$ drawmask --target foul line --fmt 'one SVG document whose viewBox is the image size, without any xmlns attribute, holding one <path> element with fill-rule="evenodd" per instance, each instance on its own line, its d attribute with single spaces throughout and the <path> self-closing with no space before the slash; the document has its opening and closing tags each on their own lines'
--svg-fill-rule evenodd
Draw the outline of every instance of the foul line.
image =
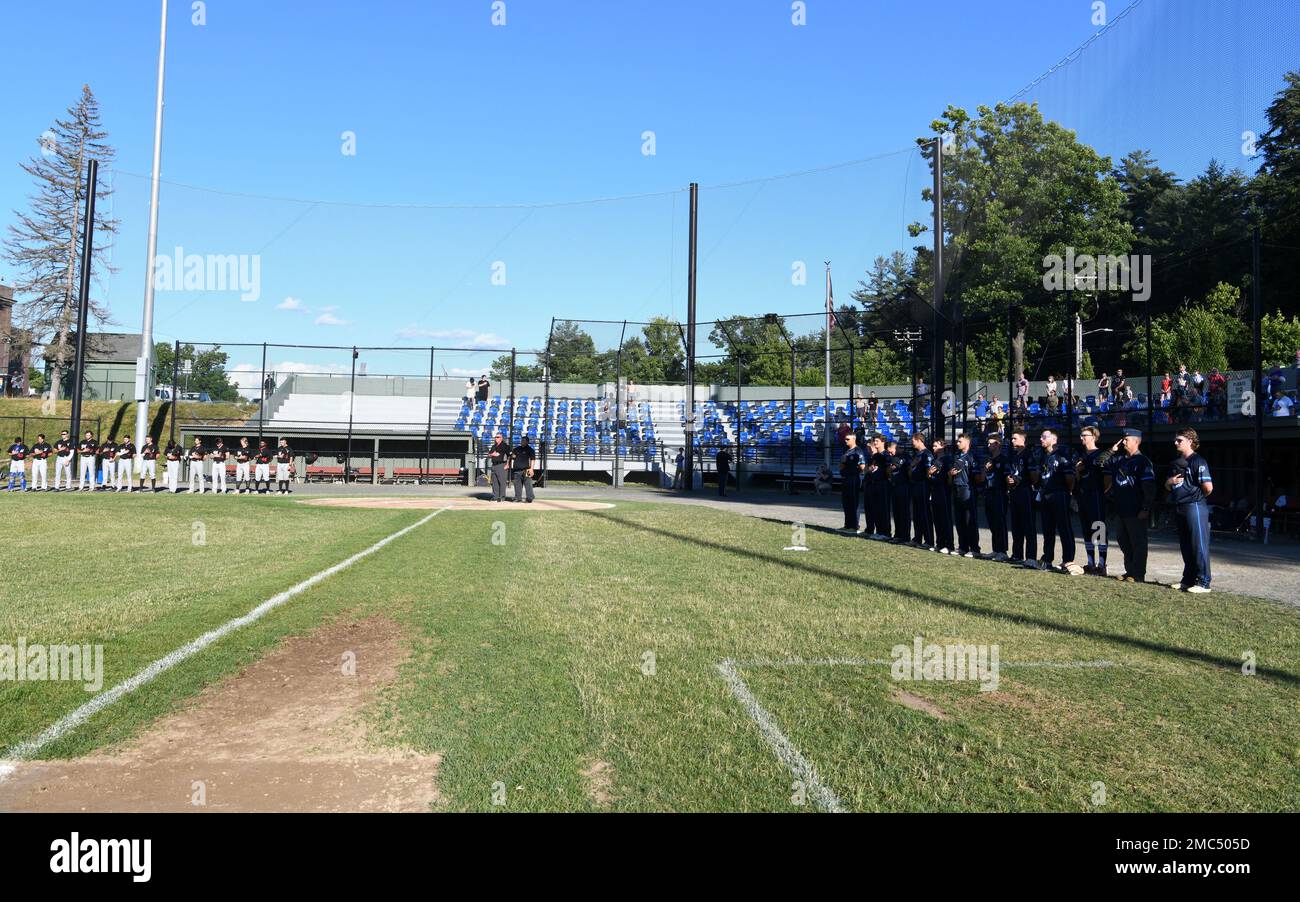
<svg viewBox="0 0 1300 902">
<path fill-rule="evenodd" d="M 59 720 L 35 738 L 18 744 L 0 753 L 0 758 L 11 761 L 29 758 L 83 723 L 97 713 L 228 634 L 252 623 L 297 595 L 377 551 L 389 543 L 423 525 L 447 509 L 436 510 L 414 523 L 382 539 L 366 549 L 312 576 L 259 604 L 245 615 L 231 620 L 157 660 L 130 678 L 95 697 Z M 0 764 L 0 781 L 13 771 L 13 764 Z"/>
<path fill-rule="evenodd" d="M 812 797 L 821 809 L 830 813 L 844 813 L 846 809 L 836 794 L 822 783 L 813 766 L 794 746 L 776 724 L 773 718 L 758 702 L 736 670 L 735 662 L 728 660 L 716 664 L 717 668 L 735 696 L 758 726 L 763 735 L 767 739 L 778 759 L 790 769 L 798 779 L 802 781 Z"/>
</svg>

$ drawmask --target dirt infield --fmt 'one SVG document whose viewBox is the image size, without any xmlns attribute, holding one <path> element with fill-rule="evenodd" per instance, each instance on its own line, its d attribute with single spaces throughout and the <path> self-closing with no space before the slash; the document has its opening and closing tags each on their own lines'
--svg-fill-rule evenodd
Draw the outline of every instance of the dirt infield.
<svg viewBox="0 0 1300 902">
<path fill-rule="evenodd" d="M 306 636 L 285 639 L 273 652 L 200 695 L 193 706 L 166 717 L 122 748 L 73 760 L 22 762 L 0 785 L 0 811 L 428 811 L 438 796 L 435 781 L 441 757 L 371 747 L 360 712 L 382 686 L 393 681 L 405 652 L 399 627 L 388 619 L 374 618 L 328 625 Z"/>
<path fill-rule="evenodd" d="M 615 504 L 590 501 L 553 499 L 549 500 L 539 499 L 531 503 L 512 504 L 508 502 L 496 503 L 484 498 L 469 497 L 331 497 L 302 500 L 298 503 L 309 505 L 342 507 L 426 510 L 447 509 L 459 511 L 522 510 L 533 512 L 540 511 L 582 511 L 614 508 Z"/>
</svg>

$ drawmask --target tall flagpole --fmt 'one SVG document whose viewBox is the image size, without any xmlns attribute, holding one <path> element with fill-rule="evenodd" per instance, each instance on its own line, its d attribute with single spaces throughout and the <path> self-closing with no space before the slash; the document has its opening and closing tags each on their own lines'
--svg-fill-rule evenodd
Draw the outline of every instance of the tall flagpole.
<svg viewBox="0 0 1300 902">
<path fill-rule="evenodd" d="M 162 0 L 156 100 L 150 212 L 148 235 L 148 250 L 145 274 L 146 279 L 140 353 L 137 363 L 135 391 L 137 406 L 134 440 L 138 448 L 143 444 L 149 421 L 149 403 L 152 393 L 151 379 L 153 347 L 152 329 L 154 300 L 154 262 L 156 251 L 163 115 L 165 61 L 168 0 Z M 176 415 L 176 399 L 172 398 L 172 417 Z"/>
<path fill-rule="evenodd" d="M 831 401 L 831 331 L 833 324 L 833 294 L 831 280 L 830 261 L 825 261 L 826 271 L 826 302 L 827 314 L 825 334 L 825 388 L 823 428 L 824 463 L 829 469 L 831 462 L 831 448 L 830 444 L 831 424 L 830 408 Z M 850 399 L 852 396 L 852 387 L 850 387 Z"/>
</svg>

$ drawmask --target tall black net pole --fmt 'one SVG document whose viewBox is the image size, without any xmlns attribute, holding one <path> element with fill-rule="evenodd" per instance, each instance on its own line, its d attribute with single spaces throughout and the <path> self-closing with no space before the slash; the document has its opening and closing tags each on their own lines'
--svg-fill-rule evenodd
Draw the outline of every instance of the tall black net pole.
<svg viewBox="0 0 1300 902">
<path fill-rule="evenodd" d="M 944 362 L 944 344 L 946 337 L 943 322 L 944 282 L 943 265 L 943 235 L 944 229 L 943 196 L 942 140 L 937 136 L 933 142 L 934 153 L 933 176 L 933 274 L 932 323 L 932 360 L 933 366 L 932 387 L 932 437 L 942 436 L 945 430 L 944 415 L 939 395 L 945 383 Z"/>
<path fill-rule="evenodd" d="M 684 465 L 685 469 L 683 486 L 686 491 L 693 491 L 694 461 L 694 426 L 696 302 L 696 289 L 698 205 L 698 183 L 691 182 L 690 186 L 688 252 L 688 281 L 686 350 L 687 362 L 687 395 L 684 408 L 684 442 L 685 446 Z"/>
<path fill-rule="evenodd" d="M 181 342 L 177 339 L 174 346 L 174 350 L 171 395 L 171 419 L 169 441 L 174 444 L 175 440 L 178 394 L 177 387 L 179 372 L 179 365 Z M 260 419 L 259 421 L 259 437 L 260 433 Z"/>
<path fill-rule="evenodd" d="M 1264 451 L 1264 417 L 1271 401 L 1263 391 L 1261 297 L 1260 231 L 1257 220 L 1253 226 L 1251 235 L 1253 355 L 1254 360 L 1253 391 L 1256 395 L 1254 441 L 1255 493 L 1255 515 L 1256 539 L 1262 543 L 1264 539 L 1265 484 Z"/>
<path fill-rule="evenodd" d="M 541 472 L 540 484 L 545 486 L 547 477 L 548 457 L 550 441 L 553 434 L 553 418 L 551 410 L 550 386 L 552 375 L 552 363 L 551 356 L 552 342 L 555 318 L 552 317 L 546 345 L 543 366 L 544 401 L 543 410 L 543 426 L 539 452 L 540 456 Z"/>
<path fill-rule="evenodd" d="M 71 436 L 75 445 L 81 434 L 80 426 L 82 406 L 89 291 L 93 265 L 93 239 L 98 163 L 94 158 L 88 162 L 86 182 L 86 195 L 77 317 L 77 327 L 73 373 L 73 385 L 71 419 Z M 53 392 L 58 386 L 50 386 L 50 397 L 54 397 Z"/>
<path fill-rule="evenodd" d="M 516 376 L 517 354 L 516 349 L 512 348 L 511 353 L 510 376 L 510 415 L 507 433 L 507 440 L 512 448 L 516 442 L 514 430 L 516 419 Z"/>
<path fill-rule="evenodd" d="M 344 484 L 350 482 L 350 473 L 352 454 L 353 422 L 355 390 L 356 364 L 358 357 L 358 348 L 353 347 L 351 353 L 351 372 L 349 396 L 349 411 L 346 455 L 344 469 Z"/>
<path fill-rule="evenodd" d="M 260 376 L 259 391 L 258 435 L 259 443 L 263 437 L 265 414 L 267 400 L 266 381 L 267 346 L 264 341 L 262 348 L 262 356 Z M 179 358 L 179 352 L 176 357 Z"/>
<path fill-rule="evenodd" d="M 421 473 L 420 482 L 424 483 L 429 467 L 429 462 L 431 455 L 431 443 L 432 419 L 434 400 L 434 381 L 435 349 L 431 346 L 429 365 L 429 395 L 426 428 L 426 445 L 424 463 Z"/>
</svg>

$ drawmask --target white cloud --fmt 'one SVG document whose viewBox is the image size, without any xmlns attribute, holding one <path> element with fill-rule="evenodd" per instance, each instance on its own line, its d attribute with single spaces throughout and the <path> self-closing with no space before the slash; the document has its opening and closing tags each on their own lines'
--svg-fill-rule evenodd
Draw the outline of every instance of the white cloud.
<svg viewBox="0 0 1300 902">
<path fill-rule="evenodd" d="M 300 299 L 292 297 L 286 297 L 283 302 L 277 305 L 277 309 L 293 311 L 299 311 L 306 312 L 307 308 L 305 307 Z"/>
<path fill-rule="evenodd" d="M 501 349 L 509 347 L 509 341 L 495 333 L 487 332 L 478 332 L 464 329 L 442 330 L 431 330 L 412 325 L 400 329 L 397 334 L 401 339 L 430 339 L 450 342 L 459 347 L 477 349 L 490 348 Z"/>
<path fill-rule="evenodd" d="M 331 364 L 317 364 L 293 361 L 283 361 L 276 363 L 267 361 L 267 374 L 276 374 L 278 384 L 283 381 L 283 375 L 289 373 L 350 375 L 350 365 L 345 363 Z M 243 397 L 250 400 L 259 397 L 263 374 L 260 364 L 240 363 L 228 371 L 228 380 L 235 385 Z"/>
<path fill-rule="evenodd" d="M 348 321 L 335 317 L 332 313 L 326 312 L 315 318 L 314 325 L 337 326 L 345 326 L 350 324 Z"/>
</svg>

